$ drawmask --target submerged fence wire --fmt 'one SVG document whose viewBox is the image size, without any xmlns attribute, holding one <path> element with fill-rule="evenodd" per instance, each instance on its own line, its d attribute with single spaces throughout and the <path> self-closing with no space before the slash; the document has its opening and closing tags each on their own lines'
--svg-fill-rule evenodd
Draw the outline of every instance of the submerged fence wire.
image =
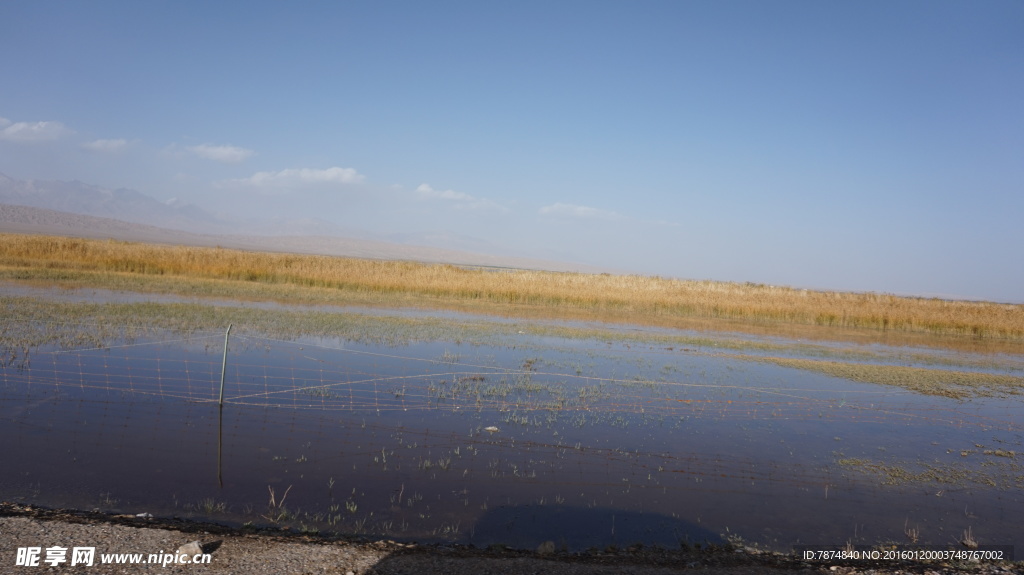
<svg viewBox="0 0 1024 575">
<path fill-rule="evenodd" d="M 378 348 L 334 342 L 330 345 L 235 334 L 228 349 L 224 405 L 377 413 L 440 412 L 494 410 L 526 418 L 545 413 L 596 413 L 668 418 L 687 417 L 742 421 L 763 419 L 889 423 L 896 421 L 1018 429 L 1017 408 L 1008 404 L 1004 415 L 996 406 L 980 411 L 962 402 L 925 400 L 900 388 L 861 385 L 843 389 L 772 383 L 739 383 L 692 373 L 679 379 L 659 373 L 617 377 L 614 358 L 585 373 L 511 354 L 481 360 L 479 350 L 471 348 L 459 354 L 448 351 L 432 356 L 416 355 L 397 348 Z M 113 401 L 129 396 L 200 403 L 218 402 L 223 334 L 194 334 L 190 336 L 79 349 L 31 351 L 31 359 L 0 368 L 1 383 L 35 391 L 49 389 L 58 394 L 74 392 L 78 400 Z M 686 356 L 666 354 L 666 360 L 686 364 Z"/>
</svg>

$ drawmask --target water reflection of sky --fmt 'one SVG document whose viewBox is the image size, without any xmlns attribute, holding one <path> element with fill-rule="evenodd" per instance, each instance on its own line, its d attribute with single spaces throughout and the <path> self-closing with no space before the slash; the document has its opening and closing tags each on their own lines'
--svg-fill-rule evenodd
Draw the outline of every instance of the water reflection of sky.
<svg viewBox="0 0 1024 575">
<path fill-rule="evenodd" d="M 179 342 L 71 352 L 35 350 L 28 365 L 5 366 L 0 383 L 0 431 L 3 437 L 0 497 L 47 505 L 210 518 L 235 523 L 281 524 L 301 528 L 385 534 L 389 537 L 533 546 L 548 538 L 575 547 L 705 540 L 729 532 L 765 544 L 903 541 L 905 525 L 919 526 L 923 541 L 945 545 L 967 526 L 988 544 L 1022 541 L 1021 491 L 1011 485 L 1017 459 L 984 454 L 985 450 L 1021 451 L 1021 402 L 1017 398 L 958 401 L 663 346 L 546 339 L 499 347 L 430 342 L 387 348 L 319 338 L 288 342 L 242 336 L 232 339 L 223 410 L 217 409 L 222 337 Z M 845 459 L 967 470 L 995 478 L 996 487 L 972 479 L 883 485 L 886 476 L 836 463 Z M 268 507 L 271 491 L 278 503 L 287 492 L 284 507 Z"/>
</svg>

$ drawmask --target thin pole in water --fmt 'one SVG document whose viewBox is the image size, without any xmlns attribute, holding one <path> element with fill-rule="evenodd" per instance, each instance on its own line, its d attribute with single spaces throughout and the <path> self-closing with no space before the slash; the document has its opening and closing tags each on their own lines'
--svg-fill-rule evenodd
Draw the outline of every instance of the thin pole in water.
<svg viewBox="0 0 1024 575">
<path fill-rule="evenodd" d="M 222 367 L 220 391 L 219 405 L 223 406 L 224 388 L 228 344 L 228 340 L 231 330 L 232 324 L 229 324 L 225 336 L 225 340 Z"/>
</svg>

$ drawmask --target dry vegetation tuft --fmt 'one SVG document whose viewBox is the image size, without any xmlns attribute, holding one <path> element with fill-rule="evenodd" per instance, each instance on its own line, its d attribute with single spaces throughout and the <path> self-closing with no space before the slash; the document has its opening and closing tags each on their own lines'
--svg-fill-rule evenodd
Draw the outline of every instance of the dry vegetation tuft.
<svg viewBox="0 0 1024 575">
<path fill-rule="evenodd" d="M 567 273 L 520 270 L 498 271 L 460 268 L 456 266 L 395 261 L 378 261 L 339 257 L 249 252 L 217 248 L 186 247 L 44 236 L 0 234 L 0 267 L 10 277 L 34 278 L 33 273 L 63 273 L 71 279 L 95 278 L 97 274 L 227 281 L 236 283 L 324 288 L 350 294 L 419 303 L 469 302 L 636 314 L 641 317 L 720 318 L 775 324 L 813 325 L 1024 340 L 1024 305 L 902 297 L 884 294 L 813 291 L 757 284 L 674 280 L 648 276 Z"/>
</svg>

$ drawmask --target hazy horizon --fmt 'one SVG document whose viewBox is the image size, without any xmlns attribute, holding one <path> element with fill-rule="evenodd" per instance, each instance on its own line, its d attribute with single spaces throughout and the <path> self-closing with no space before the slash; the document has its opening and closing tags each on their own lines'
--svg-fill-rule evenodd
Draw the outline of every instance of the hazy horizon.
<svg viewBox="0 0 1024 575">
<path fill-rule="evenodd" d="M 1024 224 L 1024 3 L 876 2 L 837 4 L 789 2 L 319 3 L 305 5 L 99 2 L 79 3 L 8 2 L 0 8 L 0 71 L 7 80 L 0 96 L 0 172 L 19 179 L 77 180 L 105 188 L 132 188 L 165 202 L 174 199 L 235 217 L 317 217 L 348 229 L 387 234 L 448 231 L 478 238 L 526 257 L 560 258 L 633 273 L 814 288 L 1024 302 Z"/>
</svg>

